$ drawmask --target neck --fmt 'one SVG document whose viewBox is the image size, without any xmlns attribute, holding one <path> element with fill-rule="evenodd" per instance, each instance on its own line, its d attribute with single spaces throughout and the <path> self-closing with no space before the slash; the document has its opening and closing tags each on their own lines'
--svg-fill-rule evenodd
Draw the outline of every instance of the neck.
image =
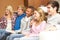
<svg viewBox="0 0 60 40">
<path fill-rule="evenodd" d="M 9 15 L 5 17 L 8 19 L 11 19 L 11 16 Z"/>
<path fill-rule="evenodd" d="M 22 15 L 24 13 L 22 12 L 18 12 L 18 15 Z"/>
<path fill-rule="evenodd" d="M 42 22 L 35 21 L 35 26 L 37 26 Z"/>
<path fill-rule="evenodd" d="M 42 21 L 40 20 L 34 19 L 34 20 L 36 23 L 40 23 Z"/>
<path fill-rule="evenodd" d="M 27 16 L 28 19 L 30 16 Z"/>
<path fill-rule="evenodd" d="M 55 12 L 53 12 L 51 16 L 53 16 L 57 14 L 56 10 Z"/>
<path fill-rule="evenodd" d="M 28 17 L 34 16 L 32 15 L 25 15 Z"/>
</svg>

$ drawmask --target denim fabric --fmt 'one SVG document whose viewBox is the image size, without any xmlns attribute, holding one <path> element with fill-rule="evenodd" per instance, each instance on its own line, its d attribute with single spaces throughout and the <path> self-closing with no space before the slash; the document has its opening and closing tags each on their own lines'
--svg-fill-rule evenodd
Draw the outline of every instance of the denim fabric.
<svg viewBox="0 0 60 40">
<path fill-rule="evenodd" d="M 5 29 L 0 29 L 0 39 L 4 36 L 6 32 Z"/>
<path fill-rule="evenodd" d="M 22 34 L 10 34 L 12 35 L 8 36 L 6 40 L 14 40 L 14 38 L 20 38 L 25 36 Z"/>
</svg>

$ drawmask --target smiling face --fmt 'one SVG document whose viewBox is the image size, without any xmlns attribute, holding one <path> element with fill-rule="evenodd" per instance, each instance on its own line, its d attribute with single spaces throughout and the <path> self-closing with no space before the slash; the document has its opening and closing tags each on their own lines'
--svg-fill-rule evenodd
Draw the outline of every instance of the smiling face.
<svg viewBox="0 0 60 40">
<path fill-rule="evenodd" d="M 22 8 L 18 8 L 17 12 L 18 10 L 18 15 L 24 14 L 22 13 L 24 12 Z"/>
<path fill-rule="evenodd" d="M 35 20 L 39 20 L 40 18 L 40 14 L 36 11 L 34 11 L 34 18 Z"/>
<path fill-rule="evenodd" d="M 47 3 L 48 15 L 52 15 L 52 16 L 56 14 L 58 11 L 59 7 L 59 3 L 56 1 L 51 1 Z"/>
<path fill-rule="evenodd" d="M 32 9 L 31 8 L 27 8 L 26 11 L 26 16 L 28 17 L 33 15 Z"/>
<path fill-rule="evenodd" d="M 55 9 L 51 6 L 51 4 L 50 4 L 48 5 L 47 6 L 47 10 L 49 15 L 52 15 L 53 14 Z"/>
</svg>

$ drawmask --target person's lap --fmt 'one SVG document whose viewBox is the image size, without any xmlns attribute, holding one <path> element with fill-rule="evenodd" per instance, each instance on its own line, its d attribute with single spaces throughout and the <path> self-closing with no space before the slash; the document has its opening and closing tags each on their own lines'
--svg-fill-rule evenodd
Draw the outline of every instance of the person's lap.
<svg viewBox="0 0 60 40">
<path fill-rule="evenodd" d="M 0 29 L 0 39 L 1 39 L 5 40 L 7 36 L 8 36 L 12 33 L 6 31 L 5 29 Z"/>
<path fill-rule="evenodd" d="M 25 37 L 24 36 L 23 34 L 10 34 L 12 35 L 8 36 L 6 40 L 13 40 L 15 38 Z"/>
<path fill-rule="evenodd" d="M 6 32 L 5 29 L 0 29 L 0 39 L 4 36 Z"/>
<path fill-rule="evenodd" d="M 38 36 L 34 36 L 32 37 L 26 37 L 16 38 L 13 40 L 39 40 L 39 37 Z"/>
</svg>

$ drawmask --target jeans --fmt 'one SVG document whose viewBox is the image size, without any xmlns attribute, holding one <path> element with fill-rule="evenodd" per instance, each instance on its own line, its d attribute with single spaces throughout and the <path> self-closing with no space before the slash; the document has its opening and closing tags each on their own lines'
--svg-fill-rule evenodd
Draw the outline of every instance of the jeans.
<svg viewBox="0 0 60 40">
<path fill-rule="evenodd" d="M 6 31 L 4 30 L 6 29 L 0 29 L 0 40 L 6 40 L 7 36 L 8 36 L 12 33 L 10 33 Z"/>
<path fill-rule="evenodd" d="M 6 32 L 5 29 L 0 29 L 0 39 L 4 36 Z"/>
<path fill-rule="evenodd" d="M 39 40 L 39 36 L 29 36 L 31 37 L 26 37 L 16 38 L 13 40 Z"/>
<path fill-rule="evenodd" d="M 14 38 L 20 38 L 25 36 L 22 34 L 10 34 L 12 35 L 8 36 L 6 40 L 14 40 Z"/>
</svg>

